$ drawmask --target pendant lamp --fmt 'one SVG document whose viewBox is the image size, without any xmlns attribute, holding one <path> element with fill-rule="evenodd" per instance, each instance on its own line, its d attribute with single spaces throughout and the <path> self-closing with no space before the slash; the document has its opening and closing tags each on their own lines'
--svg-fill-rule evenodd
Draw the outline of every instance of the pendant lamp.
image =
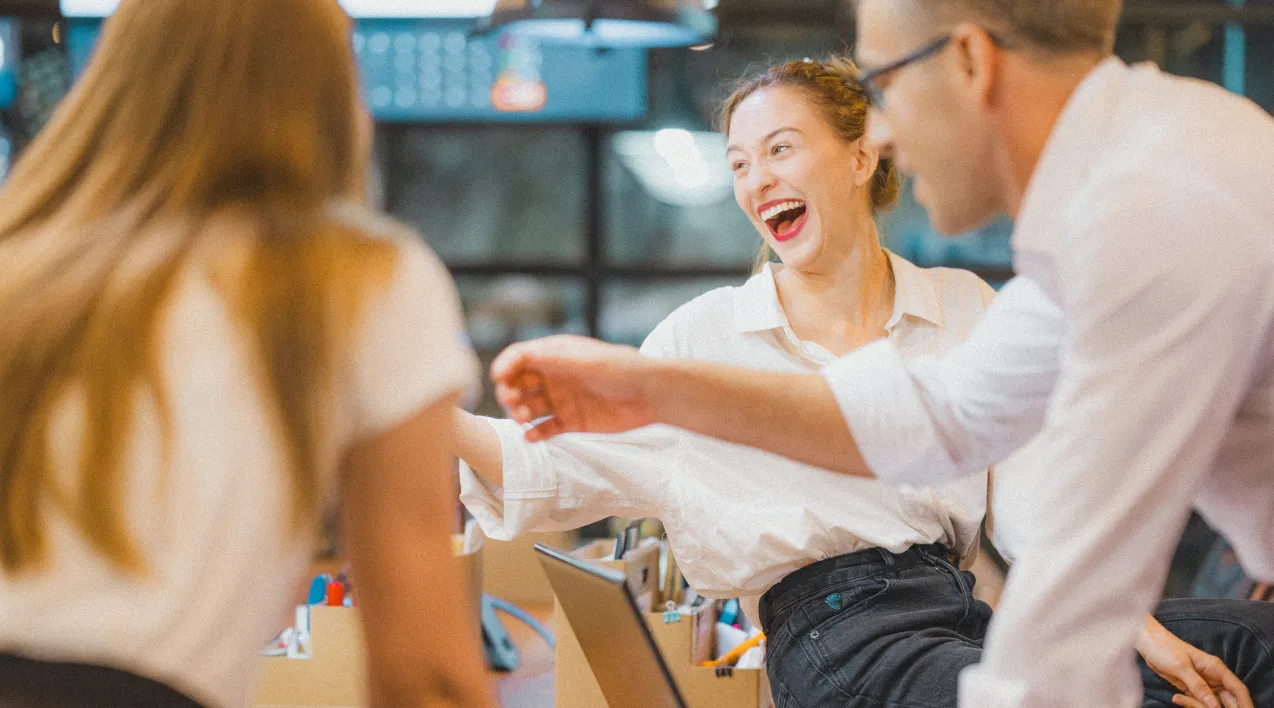
<svg viewBox="0 0 1274 708">
<path fill-rule="evenodd" d="M 577 44 L 600 48 L 660 48 L 696 46 L 712 42 L 717 30 L 717 22 L 704 0 L 499 0 L 490 18 L 479 24 L 479 31 L 506 31 L 533 38 L 543 43 Z"/>
</svg>

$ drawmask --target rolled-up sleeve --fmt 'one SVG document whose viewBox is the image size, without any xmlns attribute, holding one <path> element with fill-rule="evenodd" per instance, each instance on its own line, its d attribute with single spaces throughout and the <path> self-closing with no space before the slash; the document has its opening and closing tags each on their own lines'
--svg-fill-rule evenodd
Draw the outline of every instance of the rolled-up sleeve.
<svg viewBox="0 0 1274 708">
<path fill-rule="evenodd" d="M 460 461 L 461 500 L 491 539 L 508 540 L 525 533 L 575 529 L 612 516 L 635 518 L 660 515 L 671 503 L 668 496 L 676 472 L 684 433 L 668 426 L 651 426 L 621 434 L 567 434 L 539 443 L 528 443 L 523 436 L 527 427 L 510 420 L 484 419 L 499 436 L 502 451 L 503 487 L 493 485 Z M 686 339 L 685 322 L 669 317 L 650 334 L 640 350 L 644 357 L 667 358 L 684 354 L 681 344 Z"/>
<path fill-rule="evenodd" d="M 652 426 L 620 435 L 564 435 L 547 442 L 529 443 L 523 437 L 524 428 L 511 420 L 484 419 L 498 434 L 502 447 L 503 487 L 495 486 L 461 462 L 461 499 L 489 537 L 506 541 L 524 533 L 573 529 L 613 516 L 637 517 L 653 516 L 663 507 L 670 478 L 674 474 L 679 431 L 665 426 Z"/>
<path fill-rule="evenodd" d="M 859 349 L 822 370 L 865 461 L 880 480 L 895 484 L 938 486 L 984 470 L 1007 457 L 1041 430 L 1049 395 L 1057 378 L 1059 342 L 1063 328 L 1062 313 L 1030 279 L 1016 278 L 1001 291 L 967 341 L 942 356 L 905 359 L 889 341 L 879 342 Z"/>
</svg>

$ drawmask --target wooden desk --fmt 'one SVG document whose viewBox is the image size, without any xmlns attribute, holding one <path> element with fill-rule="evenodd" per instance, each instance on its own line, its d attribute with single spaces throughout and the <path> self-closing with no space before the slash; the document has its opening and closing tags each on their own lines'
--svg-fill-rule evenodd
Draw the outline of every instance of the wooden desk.
<svg viewBox="0 0 1274 708">
<path fill-rule="evenodd" d="M 523 622 L 501 613 L 501 621 L 520 653 L 521 664 L 515 672 L 504 674 L 493 674 L 496 678 L 501 708 L 554 708 L 554 652 L 541 637 Z M 550 632 L 554 632 L 553 607 L 549 606 L 523 607 L 549 628 Z"/>
</svg>

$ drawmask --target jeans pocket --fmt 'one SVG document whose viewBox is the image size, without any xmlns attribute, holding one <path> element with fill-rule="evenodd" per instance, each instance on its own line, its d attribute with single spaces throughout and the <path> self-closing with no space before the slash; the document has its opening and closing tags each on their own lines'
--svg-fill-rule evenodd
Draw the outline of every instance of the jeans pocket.
<svg viewBox="0 0 1274 708">
<path fill-rule="evenodd" d="M 858 582 L 849 587 L 833 589 L 816 604 L 812 601 L 804 608 L 812 627 L 798 640 L 801 648 L 817 672 L 834 692 L 846 697 L 854 695 L 861 680 L 865 660 L 870 653 L 864 651 L 879 634 L 880 621 L 873 621 L 872 608 L 882 601 L 892 584 L 889 578 L 877 577 Z"/>
<path fill-rule="evenodd" d="M 826 592 L 805 602 L 801 610 L 804 619 L 805 635 L 814 640 L 819 639 L 819 635 L 871 606 L 875 601 L 879 600 L 890 587 L 890 579 L 878 576 L 859 580 L 837 586 L 829 587 Z"/>
</svg>

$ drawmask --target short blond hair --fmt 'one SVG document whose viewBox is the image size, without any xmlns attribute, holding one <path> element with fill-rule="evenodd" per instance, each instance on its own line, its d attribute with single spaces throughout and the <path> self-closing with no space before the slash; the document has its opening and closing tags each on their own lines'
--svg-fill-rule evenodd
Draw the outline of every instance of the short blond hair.
<svg viewBox="0 0 1274 708">
<path fill-rule="evenodd" d="M 932 14 L 937 21 L 944 23 L 975 21 L 1007 40 L 1054 52 L 1082 52 L 1093 51 L 1108 54 L 1113 52 L 1117 28 L 1123 9 L 1123 0 L 910 0 L 913 4 Z"/>
</svg>

